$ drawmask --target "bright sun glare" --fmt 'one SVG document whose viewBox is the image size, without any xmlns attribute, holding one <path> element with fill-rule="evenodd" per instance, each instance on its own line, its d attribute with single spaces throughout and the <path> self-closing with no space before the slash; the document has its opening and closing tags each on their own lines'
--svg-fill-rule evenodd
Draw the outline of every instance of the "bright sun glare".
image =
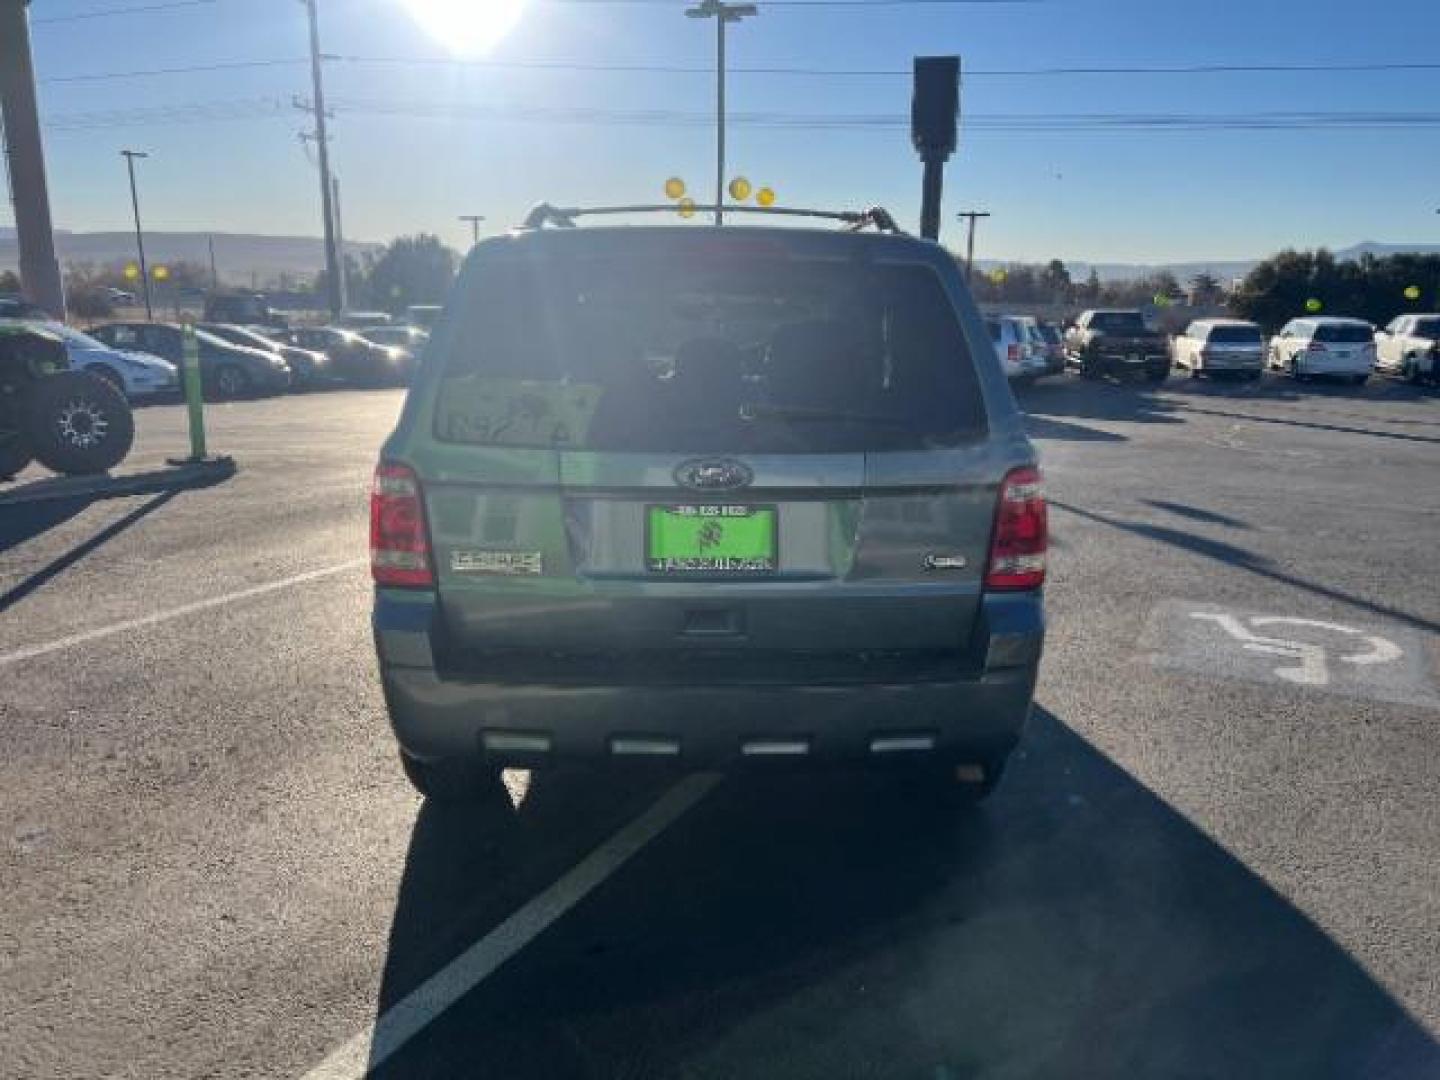
<svg viewBox="0 0 1440 1080">
<path fill-rule="evenodd" d="M 527 0 L 404 0 L 413 18 L 436 40 L 454 53 L 484 52 L 499 42 L 517 22 L 523 13 Z"/>
</svg>

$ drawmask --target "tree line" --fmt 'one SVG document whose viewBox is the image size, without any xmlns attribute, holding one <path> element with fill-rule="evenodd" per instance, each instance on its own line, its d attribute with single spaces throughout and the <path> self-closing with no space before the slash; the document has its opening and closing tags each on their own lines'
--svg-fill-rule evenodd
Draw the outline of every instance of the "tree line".
<svg viewBox="0 0 1440 1080">
<path fill-rule="evenodd" d="M 1162 271 L 1134 279 L 1102 282 L 1093 268 L 1085 280 L 1075 281 L 1059 258 L 1042 264 L 1015 263 L 975 273 L 972 288 L 978 300 L 999 303 L 1039 303 L 1086 307 L 1141 307 L 1188 303 L 1198 307 L 1223 307 L 1237 317 L 1253 320 L 1272 333 L 1290 319 L 1307 314 L 1356 317 L 1381 326 L 1404 312 L 1440 310 L 1440 254 L 1363 255 L 1357 260 L 1337 260 L 1329 250 L 1297 251 L 1287 249 L 1257 264 L 1233 291 L 1208 273 L 1196 274 L 1183 286 L 1170 271 Z"/>
</svg>

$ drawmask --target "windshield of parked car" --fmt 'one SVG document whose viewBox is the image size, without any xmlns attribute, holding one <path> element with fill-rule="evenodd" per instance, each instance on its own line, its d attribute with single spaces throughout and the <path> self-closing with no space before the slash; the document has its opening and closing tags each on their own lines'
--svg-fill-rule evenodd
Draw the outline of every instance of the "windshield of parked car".
<svg viewBox="0 0 1440 1080">
<path fill-rule="evenodd" d="M 1259 327 L 1221 325 L 1211 327 L 1206 339 L 1208 343 L 1225 344 L 1261 344 L 1262 339 Z"/>
<path fill-rule="evenodd" d="M 935 271 L 926 266 L 785 258 L 617 257 L 583 257 L 484 267 L 460 301 L 459 324 L 445 348 L 445 381 L 437 403 L 436 432 L 447 440 L 500 445 L 552 445 L 595 450 L 819 452 L 917 447 L 968 437 L 984 424 L 975 375 L 957 315 Z M 904 421 L 892 425 L 846 421 L 842 414 Z"/>
<path fill-rule="evenodd" d="M 1373 331 L 1368 325 L 1347 323 L 1343 324 L 1323 323 L 1318 326 L 1313 339 L 1322 342 L 1346 344 L 1361 343 L 1369 343 L 1373 341 Z"/>
<path fill-rule="evenodd" d="M 1090 329 L 1105 332 L 1121 332 L 1144 331 L 1145 325 L 1142 316 L 1138 313 L 1124 312 L 1100 312 L 1093 315 L 1089 325 Z"/>
</svg>

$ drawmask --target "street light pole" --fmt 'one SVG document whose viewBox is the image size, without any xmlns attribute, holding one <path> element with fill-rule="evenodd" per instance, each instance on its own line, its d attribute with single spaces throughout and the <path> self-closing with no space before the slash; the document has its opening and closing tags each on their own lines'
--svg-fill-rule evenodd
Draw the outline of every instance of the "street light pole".
<svg viewBox="0 0 1440 1080">
<path fill-rule="evenodd" d="M 992 213 L 981 211 L 967 211 L 957 213 L 957 218 L 968 220 L 968 226 L 966 268 L 966 275 L 967 283 L 973 283 L 974 242 L 977 219 L 990 217 Z"/>
<path fill-rule="evenodd" d="M 132 201 L 139 267 L 148 322 L 153 320 L 152 301 L 150 283 L 144 248 L 134 164 L 136 158 L 144 159 L 149 157 L 148 153 L 122 149 L 121 153 L 126 159 Z"/>
<path fill-rule="evenodd" d="M 459 220 L 470 223 L 472 227 L 472 245 L 478 244 L 479 236 L 479 228 L 480 222 L 486 220 L 484 215 L 460 215 Z"/>
<path fill-rule="evenodd" d="M 722 0 L 704 0 L 699 5 L 685 10 L 686 16 L 694 19 L 715 18 L 717 26 L 717 93 L 716 98 L 717 110 L 716 190 L 714 212 L 716 225 L 722 225 L 725 185 L 726 125 L 726 28 L 729 23 L 738 23 L 744 18 L 756 15 L 759 11 L 754 3 L 727 3 Z"/>
</svg>

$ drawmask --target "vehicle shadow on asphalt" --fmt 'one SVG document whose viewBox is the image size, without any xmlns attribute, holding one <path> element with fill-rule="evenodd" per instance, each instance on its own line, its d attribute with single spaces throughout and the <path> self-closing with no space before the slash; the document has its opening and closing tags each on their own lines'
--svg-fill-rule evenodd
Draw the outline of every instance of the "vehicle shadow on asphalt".
<svg viewBox="0 0 1440 1080">
<path fill-rule="evenodd" d="M 1028 422 L 1033 423 L 1039 418 L 1053 423 L 1057 417 L 1143 423 L 1184 424 L 1184 419 L 1173 415 L 1174 407 L 1170 402 L 1154 396 L 1153 388 L 1121 383 L 1087 382 L 1067 377 L 1053 382 L 1039 382 L 1027 387 L 1016 387 L 1015 397 Z M 1031 432 L 1047 438 L 1044 429 Z"/>
<path fill-rule="evenodd" d="M 1391 606 L 1373 601 L 1303 578 L 1279 568 L 1269 560 L 1254 552 L 1225 542 L 1167 526 L 1124 520 L 1098 511 L 1088 510 L 1052 497 L 1048 501 L 1049 507 L 1134 535 L 1164 543 L 1297 589 L 1393 620 L 1423 631 L 1440 634 L 1440 623 Z"/>
<path fill-rule="evenodd" d="M 0 595 L 0 614 L 30 595 L 111 540 L 170 502 L 180 491 L 172 489 L 156 495 L 51 561 Z M 0 553 L 7 551 L 77 516 L 92 504 L 93 499 L 82 497 L 15 507 L 0 519 Z"/>
<path fill-rule="evenodd" d="M 1040 708 L 1001 790 L 980 810 L 949 809 L 875 777 L 797 774 L 733 776 L 574 910 L 432 1024 L 374 1074 L 384 1078 L 484 1074 L 509 1077 L 925 1077 L 1415 1077 L 1440 1071 L 1440 1046 L 1326 933 L 1204 833 L 1053 715 Z M 461 827 L 446 844 L 420 839 L 418 826 L 391 947 L 424 951 L 457 915 L 412 879 L 447 872 L 420 862 L 462 862 L 476 841 Z M 462 907 L 490 887 L 473 866 L 454 886 Z M 543 829 L 507 851 L 510 859 L 541 859 L 547 838 Z M 391 955 L 381 1009 L 398 998 L 389 976 L 409 961 Z M 566 834 L 578 826 L 559 812 L 549 827 Z"/>
</svg>

